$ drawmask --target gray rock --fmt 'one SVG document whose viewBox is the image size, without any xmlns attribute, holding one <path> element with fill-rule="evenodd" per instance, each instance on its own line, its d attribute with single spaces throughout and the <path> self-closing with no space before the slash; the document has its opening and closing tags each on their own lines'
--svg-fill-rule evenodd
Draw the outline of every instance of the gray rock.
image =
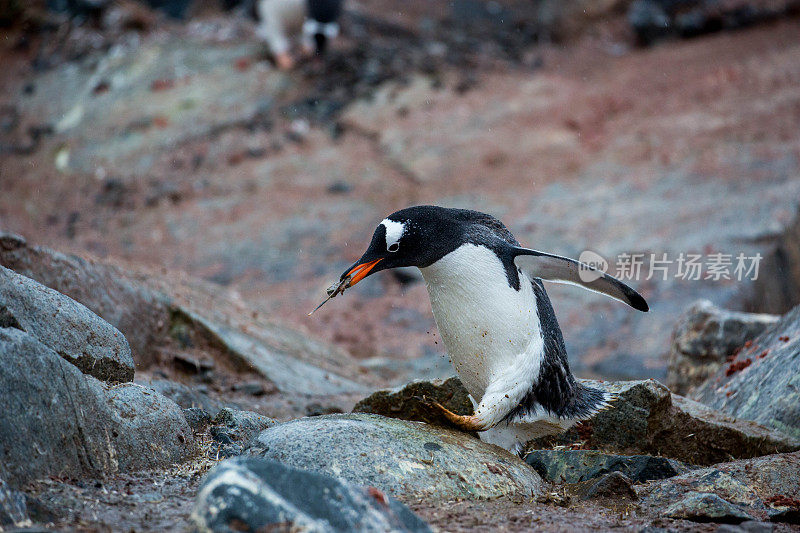
<svg viewBox="0 0 800 533">
<path fill-rule="evenodd" d="M 200 408 L 206 411 L 213 418 L 217 415 L 224 406 L 223 402 L 218 401 L 199 391 L 181 383 L 165 379 L 152 378 L 150 379 L 135 380 L 137 384 L 154 389 L 174 402 L 184 409 L 196 408 Z"/>
<path fill-rule="evenodd" d="M 711 467 L 698 469 L 675 477 L 650 483 L 639 491 L 643 510 L 657 513 L 692 493 L 712 493 L 743 510 L 754 518 L 775 520 L 776 515 L 792 507 L 783 505 L 798 499 L 800 495 L 800 452 L 795 452 L 741 460 L 718 464 Z"/>
<path fill-rule="evenodd" d="M 187 283 L 160 279 L 150 273 L 138 273 L 124 270 L 115 266 L 59 253 L 43 247 L 31 246 L 22 238 L 16 235 L 0 232 L 0 264 L 62 293 L 81 303 L 119 329 L 127 338 L 137 365 L 146 366 L 157 362 L 164 346 L 175 347 L 171 352 L 200 347 L 216 358 L 225 360 L 240 368 L 257 372 L 273 383 L 282 392 L 322 395 L 366 391 L 364 377 L 351 357 L 334 346 L 310 339 L 306 335 L 286 327 L 259 319 L 254 311 L 219 288 L 198 282 Z M 315 382 L 315 387 L 308 388 L 308 382 Z"/>
<path fill-rule="evenodd" d="M 749 520 L 740 523 L 737 525 L 724 524 L 716 529 L 715 533 L 771 533 L 775 527 L 772 524 L 753 520 Z"/>
<path fill-rule="evenodd" d="M 347 414 L 304 418 L 280 424 L 261 433 L 248 453 L 280 461 L 291 466 L 339 476 L 357 484 L 370 485 L 399 497 L 484 499 L 507 495 L 537 496 L 542 492 L 542 480 L 536 472 L 518 458 L 499 448 L 482 442 L 466 434 L 421 423 L 394 419 L 368 414 Z"/>
<path fill-rule="evenodd" d="M 610 408 L 597 414 L 585 423 L 553 439 L 540 439 L 532 443 L 532 448 L 543 448 L 554 443 L 567 444 L 586 440 L 587 447 L 626 454 L 644 454 L 665 456 L 690 464 L 707 465 L 736 458 L 754 457 L 779 452 L 788 452 L 800 449 L 800 441 L 776 431 L 746 420 L 737 419 L 688 399 L 671 393 L 665 386 L 654 380 L 623 382 L 586 382 L 591 385 L 604 388 L 617 394 L 617 399 Z"/>
<path fill-rule="evenodd" d="M 217 445 L 211 452 L 214 456 L 230 457 L 242 454 L 248 443 L 262 431 L 277 424 L 277 420 L 253 412 L 226 408 L 222 408 L 212 422 L 212 426 L 209 431 L 210 435 Z"/>
<path fill-rule="evenodd" d="M 202 408 L 196 407 L 192 407 L 183 409 L 183 414 L 192 430 L 196 432 L 201 431 L 211 424 L 212 418 L 210 414 Z"/>
<path fill-rule="evenodd" d="M 757 337 L 747 349 L 742 350 L 734 361 L 722 368 L 692 394 L 696 400 L 736 417 L 751 420 L 800 439 L 800 305 L 788 313 L 761 335 Z"/>
<path fill-rule="evenodd" d="M 642 504 L 646 507 L 662 509 L 692 493 L 713 493 L 728 501 L 744 508 L 764 510 L 764 505 L 759 495 L 751 486 L 751 480 L 746 477 L 737 476 L 716 467 L 716 465 L 662 481 L 646 486 L 642 492 Z"/>
<path fill-rule="evenodd" d="M 158 346 L 166 335 L 169 324 L 169 309 L 154 293 L 118 268 L 71 255 L 66 255 L 43 247 L 31 246 L 20 236 L 0 231 L 0 265 L 33 279 L 81 303 L 121 331 L 130 344 L 133 356 L 137 364 L 146 366 L 157 359 L 153 347 Z"/>
<path fill-rule="evenodd" d="M 634 489 L 632 480 L 620 472 L 612 472 L 602 475 L 598 480 L 593 480 L 580 490 L 582 499 L 607 498 L 637 500 L 638 496 Z"/>
<path fill-rule="evenodd" d="M 188 458 L 195 450 L 194 436 L 179 407 L 156 391 L 130 383 L 111 386 L 81 372 L 31 335 L 14 328 L 0 328 L 0 402 L 4 407 L 0 412 L 0 434 L 3 440 L 3 459 L 9 483 L 20 483 L 45 475 L 60 476 L 98 475 L 142 468 L 162 466 Z"/>
<path fill-rule="evenodd" d="M 13 327 L 28 333 L 83 371 L 103 381 L 116 382 L 132 381 L 134 376 L 134 364 L 129 345 L 122 333 L 81 304 L 64 295 L 33 280 L 0 266 L 0 326 Z"/>
<path fill-rule="evenodd" d="M 394 386 L 401 387 L 413 380 L 426 380 L 430 381 L 445 380 L 453 375 L 453 367 L 446 354 L 445 354 L 426 346 L 422 348 L 423 353 L 420 357 L 406 360 L 393 357 L 372 357 L 361 361 L 360 366 L 370 372 L 379 376 Z"/>
<path fill-rule="evenodd" d="M 321 532 L 361 532 L 374 531 L 427 532 L 431 529 L 402 503 L 372 487 L 360 487 L 341 479 L 293 468 L 277 462 L 254 457 L 244 457 L 223 461 L 212 470 L 201 485 L 192 517 L 193 522 L 200 532 L 219 531 L 264 531 L 272 529 Z"/>
<path fill-rule="evenodd" d="M 0 528 L 7 526 L 21 527 L 26 525 L 30 525 L 30 519 L 27 513 L 27 508 L 24 494 L 14 490 L 9 487 L 1 477 L 0 480 Z"/>
<path fill-rule="evenodd" d="M 682 499 L 669 506 L 663 511 L 662 515 L 671 518 L 685 519 L 697 522 L 707 522 L 730 523 L 737 524 L 754 518 L 738 507 L 712 493 L 691 492 Z"/>
<path fill-rule="evenodd" d="M 612 472 L 620 472 L 633 481 L 637 482 L 669 478 L 688 471 L 692 468 L 672 459 L 643 455 L 628 456 L 608 454 L 592 450 L 534 450 L 525 457 L 525 461 L 530 465 L 547 481 L 559 483 L 577 483 L 600 477 Z"/>
<path fill-rule="evenodd" d="M 667 37 L 690 37 L 722 30 L 733 30 L 783 16 L 794 8 L 794 4 L 788 0 L 765 2 L 760 2 L 749 0 L 729 0 L 725 2 L 714 0 L 637 0 L 631 3 L 628 12 L 628 21 L 641 43 L 651 44 Z"/>
<path fill-rule="evenodd" d="M 672 392 L 683 395 L 702 383 L 725 363 L 728 357 L 743 346 L 745 342 L 753 339 L 778 320 L 776 315 L 745 313 L 730 311 L 716 307 L 709 300 L 702 300 L 693 304 L 679 320 L 674 328 L 668 364 L 667 385 Z"/>
<path fill-rule="evenodd" d="M 452 377 L 443 382 L 439 381 L 418 381 L 410 383 L 400 388 L 378 391 L 357 403 L 353 408 L 353 412 L 378 414 L 387 417 L 447 425 L 446 421 L 422 402 L 422 398 L 437 401 L 456 414 L 469 415 L 473 414 L 473 407 L 467 392 L 458 377 Z"/>
</svg>

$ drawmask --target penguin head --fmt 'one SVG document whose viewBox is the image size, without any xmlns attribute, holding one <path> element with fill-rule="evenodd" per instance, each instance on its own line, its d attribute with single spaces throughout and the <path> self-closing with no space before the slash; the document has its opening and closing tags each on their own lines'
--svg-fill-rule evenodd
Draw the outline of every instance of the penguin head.
<svg viewBox="0 0 800 533">
<path fill-rule="evenodd" d="M 421 268 L 429 266 L 465 242 L 464 237 L 463 225 L 453 217 L 454 213 L 460 211 L 433 206 L 414 206 L 393 213 L 380 222 L 373 234 L 370 244 L 360 259 L 344 272 L 340 279 L 344 280 L 349 274 L 353 276 L 349 286 L 354 285 L 369 275 L 379 271 L 393 268 L 415 266 Z"/>
</svg>

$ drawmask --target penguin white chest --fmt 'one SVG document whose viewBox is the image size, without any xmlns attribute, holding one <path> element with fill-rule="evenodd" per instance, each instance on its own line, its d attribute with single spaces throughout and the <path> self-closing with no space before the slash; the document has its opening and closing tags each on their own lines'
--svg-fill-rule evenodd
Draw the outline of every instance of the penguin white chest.
<svg viewBox="0 0 800 533">
<path fill-rule="evenodd" d="M 513 365 L 518 364 L 522 355 L 529 366 L 538 369 L 542 354 L 542 343 L 535 296 L 529 279 L 519 271 L 520 291 L 510 287 L 504 265 L 494 252 L 485 247 L 472 244 L 464 244 L 428 267 L 421 269 L 428 288 L 433 313 L 443 341 L 456 371 L 467 389 L 477 402 L 481 399 L 488 386 Z"/>
</svg>

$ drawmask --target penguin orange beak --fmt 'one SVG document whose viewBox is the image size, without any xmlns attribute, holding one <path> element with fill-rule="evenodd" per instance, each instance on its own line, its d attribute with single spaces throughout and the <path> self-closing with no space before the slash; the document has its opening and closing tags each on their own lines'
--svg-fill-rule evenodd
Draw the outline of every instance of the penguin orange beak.
<svg viewBox="0 0 800 533">
<path fill-rule="evenodd" d="M 351 276 L 353 277 L 347 286 L 351 287 L 355 285 L 369 274 L 369 272 L 384 258 L 380 258 L 369 262 L 359 264 L 355 266 L 346 273 L 344 277 Z"/>
</svg>

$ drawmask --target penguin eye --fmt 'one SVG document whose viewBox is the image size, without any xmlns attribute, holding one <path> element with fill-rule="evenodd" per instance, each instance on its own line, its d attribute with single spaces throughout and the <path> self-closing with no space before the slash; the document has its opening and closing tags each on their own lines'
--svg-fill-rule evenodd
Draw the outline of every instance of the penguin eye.
<svg viewBox="0 0 800 533">
<path fill-rule="evenodd" d="M 399 249 L 399 244 L 400 243 L 396 242 L 387 247 L 387 250 L 390 252 L 397 252 Z"/>
</svg>

